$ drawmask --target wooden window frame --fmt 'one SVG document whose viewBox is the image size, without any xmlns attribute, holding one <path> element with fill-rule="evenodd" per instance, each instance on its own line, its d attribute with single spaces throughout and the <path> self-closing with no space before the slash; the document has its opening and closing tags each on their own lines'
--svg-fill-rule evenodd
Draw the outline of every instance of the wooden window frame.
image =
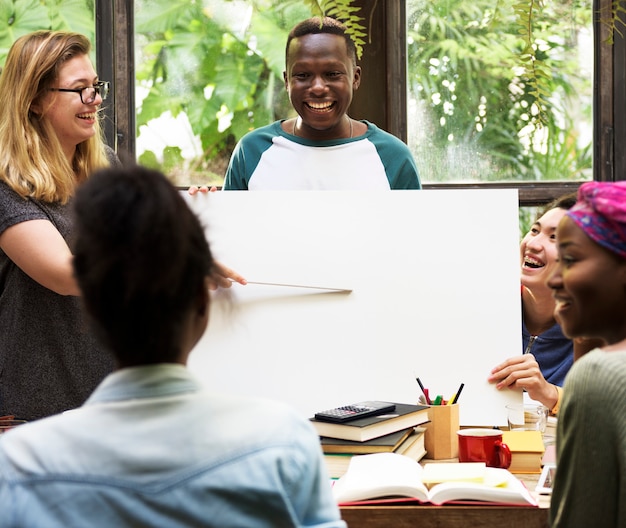
<svg viewBox="0 0 626 528">
<path fill-rule="evenodd" d="M 108 144 L 116 150 L 122 159 L 136 159 L 135 112 L 135 77 L 134 54 L 134 0 L 95 0 L 96 28 L 96 60 L 99 78 L 112 81 L 112 88 L 105 107 L 104 132 Z"/>
<path fill-rule="evenodd" d="M 364 71 L 360 89 L 356 94 L 350 111 L 353 117 L 369 119 L 403 140 L 407 140 L 407 94 L 406 3 L 398 0 L 357 0 L 364 18 L 371 40 L 366 46 L 360 63 Z M 105 132 L 109 144 L 115 147 L 122 158 L 135 159 L 134 36 L 134 2 L 130 0 L 96 0 L 96 57 L 100 78 L 113 80 L 111 99 L 106 109 Z M 610 10 L 611 0 L 594 0 L 594 149 L 594 181 L 626 180 L 626 148 L 615 148 L 626 144 L 626 121 L 614 117 L 624 115 L 626 104 L 626 39 L 616 32 L 614 44 L 607 44 L 608 28 L 599 21 L 599 13 Z M 563 194 L 578 189 L 579 182 L 550 182 L 476 183 L 447 183 L 425 184 L 424 188 L 518 188 L 520 206 L 542 205 Z"/>
</svg>

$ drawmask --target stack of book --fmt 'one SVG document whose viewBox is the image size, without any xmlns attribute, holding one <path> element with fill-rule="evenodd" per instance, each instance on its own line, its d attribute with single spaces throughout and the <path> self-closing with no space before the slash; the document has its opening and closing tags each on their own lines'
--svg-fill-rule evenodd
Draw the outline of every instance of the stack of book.
<svg viewBox="0 0 626 528">
<path fill-rule="evenodd" d="M 319 434 L 328 472 L 331 478 L 339 478 L 345 473 L 352 457 L 360 455 L 387 452 L 392 452 L 405 455 L 415 460 L 420 460 L 426 453 L 424 446 L 424 434 L 426 429 L 420 426 L 428 421 L 428 406 L 396 403 L 394 413 L 363 418 L 344 423 L 333 423 L 310 419 Z"/>
</svg>

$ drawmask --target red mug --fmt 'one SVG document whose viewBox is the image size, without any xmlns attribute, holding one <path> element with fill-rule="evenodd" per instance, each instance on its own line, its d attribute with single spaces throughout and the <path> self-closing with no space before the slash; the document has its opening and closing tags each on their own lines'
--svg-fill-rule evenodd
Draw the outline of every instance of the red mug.
<svg viewBox="0 0 626 528">
<path fill-rule="evenodd" d="M 511 453 L 509 447 L 502 442 L 502 431 L 495 429 L 477 429 L 463 429 L 458 431 L 459 462 L 484 462 L 487 466 L 506 469 L 511 465 Z"/>
</svg>

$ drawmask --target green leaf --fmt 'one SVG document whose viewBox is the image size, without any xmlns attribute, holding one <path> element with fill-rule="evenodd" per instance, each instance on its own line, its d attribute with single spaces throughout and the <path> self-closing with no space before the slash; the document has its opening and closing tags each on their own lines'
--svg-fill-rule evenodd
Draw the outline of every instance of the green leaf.
<svg viewBox="0 0 626 528">
<path fill-rule="evenodd" d="M 176 146 L 169 146 L 164 148 L 163 153 L 163 169 L 168 173 L 172 171 L 176 167 L 183 164 L 184 160 L 180 147 Z"/>
<path fill-rule="evenodd" d="M 158 118 L 163 114 L 169 111 L 174 116 L 178 115 L 182 108 L 182 102 L 180 97 L 176 97 L 169 95 L 164 97 L 161 85 L 156 85 L 149 93 L 142 103 L 141 108 L 136 115 L 136 120 L 137 130 L 141 126 L 146 124 L 152 119 Z"/>
<path fill-rule="evenodd" d="M 80 33 L 88 37 L 94 46 L 98 45 L 95 41 L 95 13 L 93 0 L 48 0 L 44 3 L 48 9 L 49 18 L 51 22 L 51 29 L 56 30 L 67 30 Z"/>
<path fill-rule="evenodd" d="M 48 15 L 47 9 L 43 6 L 39 0 L 21 0 L 16 2 L 13 0 L 0 0 L 0 66 L 4 65 L 5 60 L 12 43 L 19 37 L 36 30 L 43 29 L 49 29 L 51 25 Z"/>
<path fill-rule="evenodd" d="M 138 162 L 142 165 L 148 168 L 156 169 L 160 169 L 161 167 L 156 155 L 153 151 L 145 150 L 138 158 Z"/>
<path fill-rule="evenodd" d="M 187 0 L 136 0 L 135 19 L 135 26 L 136 32 L 148 34 L 163 33 L 175 29 L 185 29 L 192 19 L 203 18 L 201 7 L 194 2 Z"/>
<path fill-rule="evenodd" d="M 268 66 L 279 81 L 283 79 L 282 74 L 285 68 L 285 45 L 288 34 L 288 28 L 282 27 L 279 20 L 276 20 L 265 13 L 253 14 L 252 24 L 254 28 L 254 36 L 257 42 L 257 47 L 259 55 L 265 60 Z"/>
</svg>

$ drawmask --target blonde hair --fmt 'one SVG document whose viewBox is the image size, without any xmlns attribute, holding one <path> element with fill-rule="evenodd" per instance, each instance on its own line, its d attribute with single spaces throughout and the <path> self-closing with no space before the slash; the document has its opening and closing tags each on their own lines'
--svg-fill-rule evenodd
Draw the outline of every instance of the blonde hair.
<svg viewBox="0 0 626 528">
<path fill-rule="evenodd" d="M 105 152 L 101 129 L 98 120 L 95 125 L 96 135 L 77 145 L 72 164 L 67 160 L 54 129 L 44 112 L 40 114 L 33 112 L 32 107 L 39 102 L 58 79 L 59 68 L 67 61 L 77 56 L 88 55 L 91 49 L 90 41 L 81 34 L 59 31 L 38 31 L 24 36 L 15 41 L 10 50 L 3 70 L 0 75 L 0 179 L 21 196 L 47 202 L 66 203 L 73 194 L 77 184 L 85 180 L 95 170 L 109 165 Z"/>
</svg>

